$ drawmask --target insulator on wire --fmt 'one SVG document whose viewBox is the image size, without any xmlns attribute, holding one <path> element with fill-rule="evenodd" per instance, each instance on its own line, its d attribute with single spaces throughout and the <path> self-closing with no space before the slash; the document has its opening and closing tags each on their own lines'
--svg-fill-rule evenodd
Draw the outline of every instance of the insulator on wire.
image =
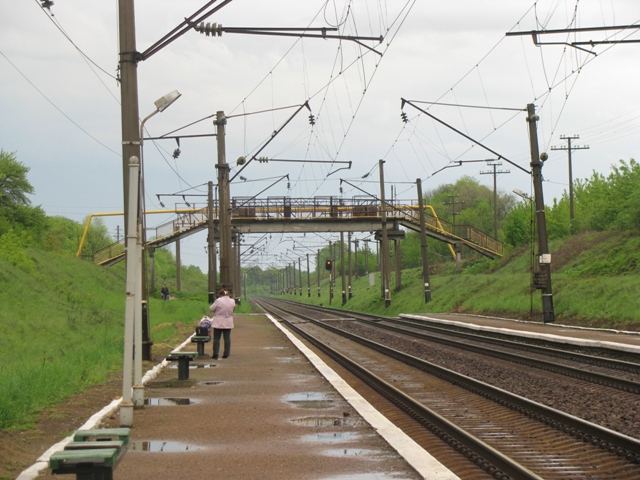
<svg viewBox="0 0 640 480">
<path fill-rule="evenodd" d="M 401 116 L 402 120 L 404 123 L 408 123 L 408 118 L 406 113 L 405 112 L 401 112 Z"/>
<path fill-rule="evenodd" d="M 204 23 L 204 22 L 194 26 L 195 30 L 201 33 L 206 34 L 206 36 L 216 36 L 220 37 L 222 34 L 222 25 L 215 23 Z"/>
<path fill-rule="evenodd" d="M 315 118 L 313 114 L 312 114 L 307 118 L 309 118 L 309 122 L 311 126 L 315 125 Z"/>
<path fill-rule="evenodd" d="M 259 157 L 258 160 L 259 163 L 268 163 L 269 159 L 268 157 Z"/>
</svg>

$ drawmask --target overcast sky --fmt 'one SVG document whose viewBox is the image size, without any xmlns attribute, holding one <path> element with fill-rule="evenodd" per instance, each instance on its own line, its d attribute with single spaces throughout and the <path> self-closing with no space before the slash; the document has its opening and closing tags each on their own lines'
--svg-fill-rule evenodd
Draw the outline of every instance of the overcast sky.
<svg viewBox="0 0 640 480">
<path fill-rule="evenodd" d="M 173 106 L 146 122 L 146 136 L 160 136 L 178 129 L 181 135 L 213 134 L 212 114 L 220 110 L 230 116 L 227 126 L 227 158 L 236 174 L 235 158 L 253 155 L 295 111 L 292 107 L 308 101 L 316 122 L 310 126 L 306 109 L 296 116 L 260 155 L 271 158 L 352 162 L 352 168 L 327 175 L 345 164 L 253 162 L 231 186 L 231 196 L 253 196 L 285 174 L 290 176 L 260 195 L 300 198 L 334 195 L 349 198 L 363 193 L 345 183 L 340 193 L 340 178 L 378 195 L 378 159 L 385 159 L 385 180 L 401 199 L 415 200 L 415 179 L 421 177 L 425 192 L 469 174 L 492 189 L 493 180 L 486 165 L 474 162 L 440 170 L 458 160 L 491 159 L 495 156 L 406 104 L 407 123 L 401 122 L 401 99 L 467 106 L 418 104 L 423 109 L 503 156 L 498 189 L 531 191 L 530 177 L 512 163 L 529 170 L 529 139 L 524 110 L 530 102 L 537 107 L 540 150 L 550 154 L 543 170 L 545 203 L 549 204 L 568 188 L 567 151 L 551 149 L 568 145 L 559 137 L 580 135 L 573 145 L 590 147 L 573 152 L 573 179 L 588 179 L 594 170 L 606 175 L 617 161 L 638 158 L 640 127 L 639 44 L 581 45 L 582 50 L 561 44 L 574 41 L 640 39 L 636 29 L 539 36 L 540 41 L 554 45 L 535 46 L 530 36 L 504 36 L 508 32 L 637 24 L 640 20 L 640 3 L 636 0 L 567 1 L 461 0 L 450 2 L 359 0 L 280 0 L 235 0 L 206 20 L 227 27 L 338 27 L 341 34 L 384 38 L 383 42 L 362 41 L 374 51 L 351 41 L 285 38 L 223 33 L 222 37 L 207 37 L 192 30 L 138 66 L 140 117 L 155 111 L 154 100 L 175 89 L 183 95 Z M 117 81 L 118 41 L 118 1 L 56 0 L 50 11 L 41 8 L 39 0 L 0 0 L 0 147 L 31 168 L 28 177 L 34 187 L 33 204 L 42 206 L 48 215 L 62 215 L 81 222 L 88 214 L 123 211 L 119 86 Z M 181 155 L 174 160 L 175 140 L 144 142 L 146 209 L 161 208 L 156 194 L 185 193 L 185 201 L 203 203 L 206 186 L 208 180 L 216 181 L 216 138 L 181 139 Z M 136 5 L 137 51 L 146 49 L 205 4 L 203 0 L 137 0 Z M 206 268 L 206 234 L 200 233 L 182 242 L 182 262 Z M 261 242 L 272 253 L 293 246 L 290 234 Z M 114 237 L 122 217 L 105 217 L 105 223 Z M 179 195 L 161 199 L 169 207 L 186 205 Z M 172 218 L 166 215 L 149 218 L 148 227 L 155 227 Z M 330 237 L 300 238 L 313 248 Z"/>
</svg>

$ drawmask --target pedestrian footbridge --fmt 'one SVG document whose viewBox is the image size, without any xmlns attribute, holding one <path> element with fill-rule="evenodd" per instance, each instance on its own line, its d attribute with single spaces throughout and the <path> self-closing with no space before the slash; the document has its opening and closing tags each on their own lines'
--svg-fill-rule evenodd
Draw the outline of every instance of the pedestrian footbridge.
<svg viewBox="0 0 640 480">
<path fill-rule="evenodd" d="M 267 233 L 381 232 L 382 228 L 382 207 L 379 201 L 370 197 L 345 199 L 337 197 L 294 198 L 288 197 L 269 197 L 264 199 L 236 197 L 231 200 L 231 223 L 233 232 L 242 234 Z M 426 206 L 426 235 L 454 246 L 464 245 L 489 258 L 495 258 L 503 255 L 503 245 L 495 239 L 469 225 L 453 225 L 439 219 L 434 209 Z M 210 209 L 214 226 L 214 237 L 218 238 L 219 211 L 220 205 L 215 201 L 212 205 L 177 211 L 174 219 L 155 228 L 154 238 L 146 242 L 146 248 L 159 248 L 208 228 Z M 416 201 L 402 202 L 386 202 L 384 209 L 388 230 L 392 236 L 403 228 L 420 232 L 419 208 Z M 110 265 L 124 258 L 124 242 L 118 242 L 94 254 L 94 262 L 103 265 Z M 152 232 L 147 231 L 148 238 Z"/>
</svg>

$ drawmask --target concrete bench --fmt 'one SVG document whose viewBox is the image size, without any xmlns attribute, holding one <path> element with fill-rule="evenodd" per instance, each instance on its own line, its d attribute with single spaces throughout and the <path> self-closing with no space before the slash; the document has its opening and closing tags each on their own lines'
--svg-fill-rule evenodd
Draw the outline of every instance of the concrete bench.
<svg viewBox="0 0 640 480">
<path fill-rule="evenodd" d="M 204 356 L 204 344 L 210 342 L 212 337 L 208 335 L 204 336 L 195 335 L 191 337 L 191 342 L 193 343 L 197 343 L 197 347 L 198 355 L 200 356 Z"/>
<path fill-rule="evenodd" d="M 198 352 L 191 352 L 173 351 L 165 358 L 169 361 L 178 361 L 178 380 L 189 380 L 189 362 L 194 359 L 198 357 Z"/>
<path fill-rule="evenodd" d="M 130 428 L 116 428 L 112 429 L 80 430 L 75 433 L 73 442 L 69 443 L 64 450 L 56 452 L 50 457 L 49 463 L 53 474 L 76 474 L 76 480 L 113 480 L 113 470 L 117 462 L 128 445 Z"/>
</svg>

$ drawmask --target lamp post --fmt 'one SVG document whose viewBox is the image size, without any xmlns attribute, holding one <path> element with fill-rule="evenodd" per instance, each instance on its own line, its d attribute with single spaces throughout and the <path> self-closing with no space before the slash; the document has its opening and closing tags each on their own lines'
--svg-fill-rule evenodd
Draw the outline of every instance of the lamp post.
<svg viewBox="0 0 640 480">
<path fill-rule="evenodd" d="M 176 90 L 162 97 L 155 102 L 156 110 L 143 119 L 140 125 L 139 137 L 140 141 L 140 160 L 137 172 L 139 190 L 136 201 L 138 208 L 137 212 L 129 212 L 136 217 L 136 231 L 135 256 L 130 256 L 130 249 L 134 245 L 127 243 L 127 263 L 131 262 L 136 263 L 135 278 L 132 283 L 134 309 L 133 313 L 134 363 L 134 382 L 132 398 L 135 407 L 142 407 L 144 402 L 144 389 L 142 385 L 142 359 L 151 360 L 150 347 L 152 343 L 149 338 L 148 317 L 148 299 L 143 300 L 143 296 L 146 296 L 146 271 L 143 253 L 143 247 L 146 242 L 145 227 L 146 223 L 143 205 L 144 199 L 144 172 L 143 151 L 144 125 L 147 120 L 156 114 L 163 111 L 182 95 Z M 134 236 L 134 232 L 128 232 L 128 238 Z M 127 275 L 135 269 L 127 270 Z M 135 224 L 129 219 L 130 225 Z"/>
</svg>

